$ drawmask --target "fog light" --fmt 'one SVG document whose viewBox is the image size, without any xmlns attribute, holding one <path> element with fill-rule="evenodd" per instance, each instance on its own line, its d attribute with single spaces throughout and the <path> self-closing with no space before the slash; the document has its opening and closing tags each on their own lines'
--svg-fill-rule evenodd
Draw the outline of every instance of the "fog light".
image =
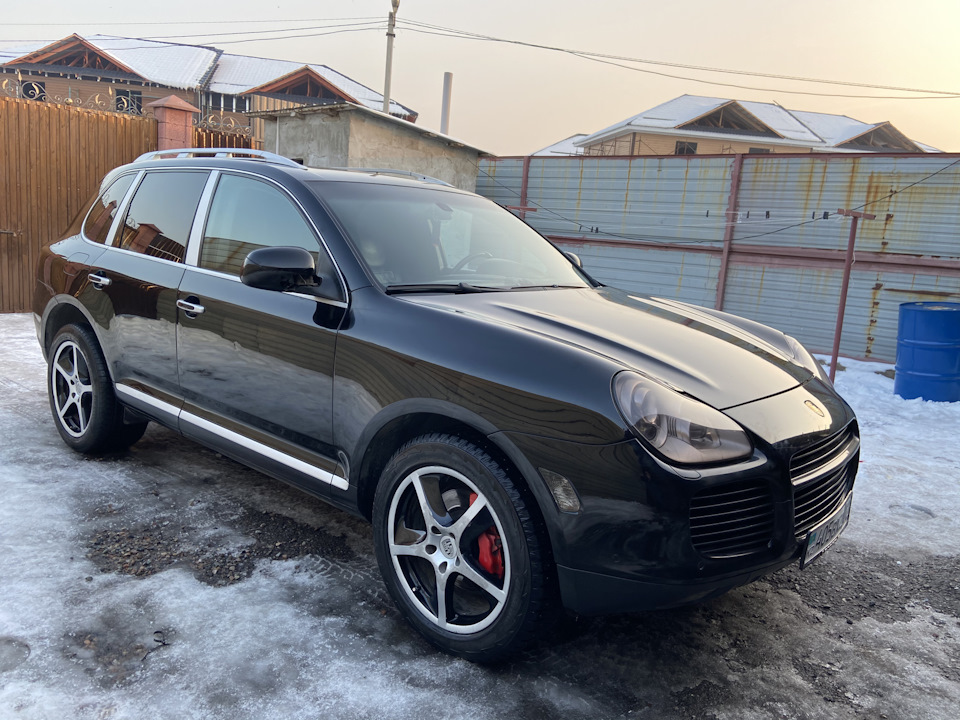
<svg viewBox="0 0 960 720">
<path fill-rule="evenodd" d="M 581 502 L 575 489 L 567 478 L 552 471 L 543 468 L 539 468 L 539 472 L 544 479 L 553 496 L 558 507 L 563 512 L 578 512 L 581 507 Z"/>
</svg>

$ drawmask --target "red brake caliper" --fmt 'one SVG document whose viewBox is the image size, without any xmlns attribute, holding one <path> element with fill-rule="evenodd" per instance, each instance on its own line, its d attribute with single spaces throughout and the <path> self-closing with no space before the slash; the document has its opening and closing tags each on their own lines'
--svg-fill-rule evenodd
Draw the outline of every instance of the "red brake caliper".
<svg viewBox="0 0 960 720">
<path fill-rule="evenodd" d="M 482 568 L 490 574 L 503 580 L 504 574 L 504 565 L 501 539 L 495 525 L 484 531 L 478 538 L 479 562 Z M 476 493 L 470 493 L 470 506 L 479 497 Z"/>
</svg>

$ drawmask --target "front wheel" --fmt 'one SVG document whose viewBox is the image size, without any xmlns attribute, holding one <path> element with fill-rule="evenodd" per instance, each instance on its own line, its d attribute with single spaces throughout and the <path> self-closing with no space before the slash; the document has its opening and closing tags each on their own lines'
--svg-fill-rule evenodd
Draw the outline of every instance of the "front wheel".
<svg viewBox="0 0 960 720">
<path fill-rule="evenodd" d="M 446 435 L 427 435 L 407 443 L 393 456 L 384 471 L 374 502 L 374 539 L 378 563 L 392 597 L 406 618 L 426 639 L 439 648 L 472 661 L 485 662 L 499 660 L 521 648 L 539 632 L 552 616 L 547 610 L 550 602 L 542 542 L 522 497 L 506 472 L 485 452 L 468 441 Z"/>
<path fill-rule="evenodd" d="M 116 400 L 108 370 L 95 336 L 87 327 L 69 324 L 58 333 L 50 347 L 47 378 L 50 406 L 57 429 L 65 443 L 76 451 L 91 454 L 124 449 L 138 440 L 145 431 L 146 423 L 126 424 L 123 420 L 123 411 Z"/>
</svg>

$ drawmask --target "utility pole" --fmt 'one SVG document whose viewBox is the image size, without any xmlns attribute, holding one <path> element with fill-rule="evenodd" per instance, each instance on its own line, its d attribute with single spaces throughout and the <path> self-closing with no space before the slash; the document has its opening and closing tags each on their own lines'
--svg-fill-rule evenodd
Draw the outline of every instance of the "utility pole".
<svg viewBox="0 0 960 720">
<path fill-rule="evenodd" d="M 385 76 L 382 112 L 389 114 L 390 104 L 393 49 L 395 34 L 396 15 L 398 11 L 400 0 L 392 0 L 392 10 L 388 17 L 387 42 Z"/>
</svg>

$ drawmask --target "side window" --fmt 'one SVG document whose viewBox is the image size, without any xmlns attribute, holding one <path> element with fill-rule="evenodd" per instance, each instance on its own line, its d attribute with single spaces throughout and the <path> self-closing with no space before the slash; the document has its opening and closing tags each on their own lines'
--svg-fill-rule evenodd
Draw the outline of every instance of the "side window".
<svg viewBox="0 0 960 720">
<path fill-rule="evenodd" d="M 269 246 L 291 246 L 303 248 L 316 255 L 320 249 L 319 242 L 296 206 L 276 187 L 252 178 L 224 174 L 219 180 L 211 205 L 202 243 L 199 264 L 202 268 L 239 276 L 245 258 L 252 250 Z M 320 258 L 319 271 L 325 258 Z"/>
<path fill-rule="evenodd" d="M 137 174 L 131 173 L 118 178 L 110 186 L 93 205 L 83 224 L 83 234 L 91 241 L 102 244 L 106 241 L 109 230 L 119 205 Z"/>
<path fill-rule="evenodd" d="M 177 171 L 173 172 L 151 172 L 147 174 L 137 189 L 131 202 L 122 226 L 118 246 L 124 249 L 175 262 L 183 262 L 187 242 L 202 190 L 209 174 L 204 171 Z"/>
</svg>

